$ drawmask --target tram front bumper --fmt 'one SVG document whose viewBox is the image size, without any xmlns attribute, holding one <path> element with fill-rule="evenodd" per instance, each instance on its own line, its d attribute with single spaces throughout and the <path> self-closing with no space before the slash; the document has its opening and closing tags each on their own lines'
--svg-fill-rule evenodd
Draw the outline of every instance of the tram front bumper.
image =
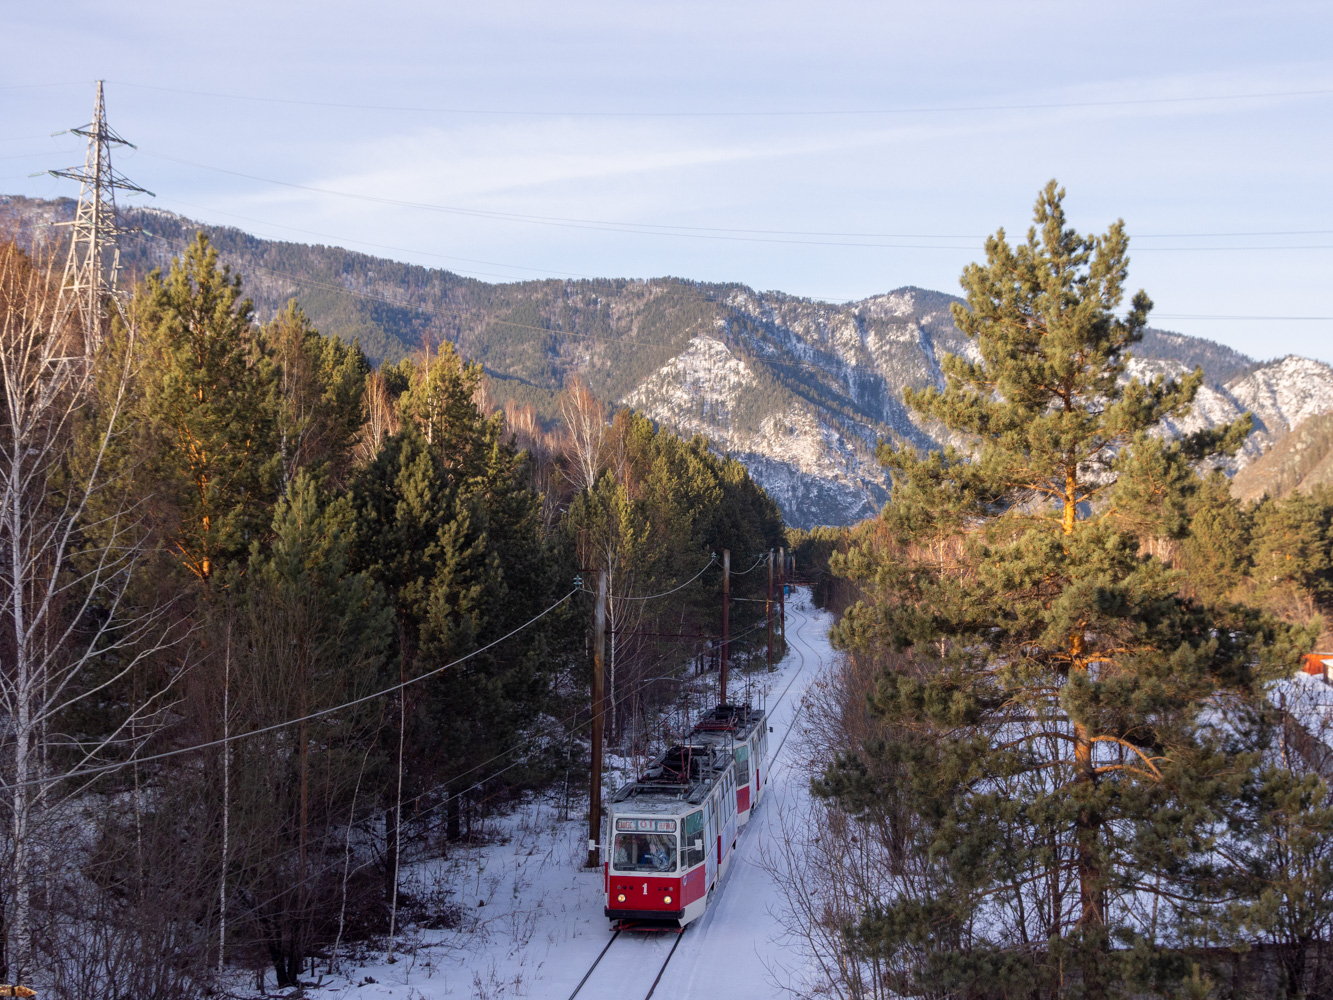
<svg viewBox="0 0 1333 1000">
<path fill-rule="evenodd" d="M 620 908 L 613 908 L 608 906 L 603 908 L 607 918 L 614 919 L 662 921 L 680 920 L 684 915 L 684 909 L 674 910 L 636 910 Z"/>
</svg>

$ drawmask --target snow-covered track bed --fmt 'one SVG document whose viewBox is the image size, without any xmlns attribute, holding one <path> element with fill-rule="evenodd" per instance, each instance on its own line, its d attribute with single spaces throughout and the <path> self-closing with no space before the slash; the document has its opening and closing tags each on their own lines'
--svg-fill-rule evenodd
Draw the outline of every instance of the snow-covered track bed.
<svg viewBox="0 0 1333 1000">
<path fill-rule="evenodd" d="M 593 979 L 592 987 L 589 992 L 611 993 L 629 1000 L 641 996 L 646 1000 L 652 997 L 670 961 L 682 939 L 684 931 L 668 931 L 662 934 L 646 935 L 617 930 L 569 997 L 574 1000 Z M 637 988 L 632 984 L 655 971 L 645 988 Z M 607 956 L 614 944 L 623 938 L 623 943 L 615 951 L 614 957 L 608 960 Z"/>
</svg>

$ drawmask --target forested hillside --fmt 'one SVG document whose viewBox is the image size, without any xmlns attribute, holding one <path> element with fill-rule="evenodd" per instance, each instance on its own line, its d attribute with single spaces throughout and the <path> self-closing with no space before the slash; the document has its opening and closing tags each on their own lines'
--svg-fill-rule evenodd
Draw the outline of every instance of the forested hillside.
<svg viewBox="0 0 1333 1000">
<path fill-rule="evenodd" d="M 524 790 L 563 782 L 566 809 L 586 770 L 591 598 L 599 572 L 609 577 L 608 739 L 614 753 L 645 753 L 661 701 L 674 702 L 691 663 L 708 664 L 719 629 L 722 551 L 740 568 L 756 566 L 784 541 L 780 511 L 740 464 L 624 410 L 614 417 L 578 383 L 554 397 L 578 432 L 557 434 L 489 403 L 481 370 L 446 343 L 375 369 L 356 344 L 323 332 L 298 302 L 257 314 L 248 301 L 249 278 L 200 235 L 91 331 L 62 302 L 52 270 L 12 242 L 0 244 L 0 485 L 8 511 L 0 526 L 0 775 L 5 793 L 0 805 L 0 980 L 38 982 L 54 996 L 198 997 L 216 991 L 232 967 L 267 970 L 282 988 L 298 986 L 313 954 L 414 923 L 447 919 L 447 885 L 432 903 L 399 892 L 401 865 L 467 837 L 474 822 Z M 762 662 L 763 574 L 735 579 L 731 660 L 741 672 Z"/>
<path fill-rule="evenodd" d="M 493 399 L 529 406 L 545 427 L 558 420 L 557 396 L 577 375 L 607 404 L 634 406 L 681 435 L 705 434 L 716 448 L 737 457 L 778 501 L 792 525 L 848 524 L 878 511 L 888 495 L 888 480 L 873 455 L 880 439 L 936 447 L 947 439 L 938 425 L 914 415 L 903 403 L 903 390 L 938 384 L 943 355 L 969 350 L 949 311 L 957 297 L 912 287 L 841 306 L 730 284 L 661 279 L 548 280 L 495 284 L 337 248 L 263 240 L 229 227 L 205 227 L 221 256 L 244 274 L 259 317 L 267 320 L 295 296 L 318 329 L 349 343 L 357 341 L 371 363 L 393 363 L 426 345 L 449 341 L 463 356 L 482 364 Z M 1135 357 L 1178 373 L 1202 366 L 1214 406 L 1207 409 L 1209 422 L 1231 420 L 1255 400 L 1233 400 L 1225 386 L 1255 368 L 1253 360 L 1215 343 L 1149 329 L 1134 350 Z M 122 257 L 128 275 L 144 275 L 190 242 L 199 226 L 170 213 L 132 208 L 125 217 L 144 234 L 126 239 Z M 71 214 L 73 202 L 0 201 L 0 214 L 22 225 L 29 240 L 51 231 L 43 224 Z M 1281 416 L 1242 458 L 1242 462 L 1286 429 Z M 1333 407 L 1332 378 L 1329 391 L 1317 405 Z"/>
</svg>

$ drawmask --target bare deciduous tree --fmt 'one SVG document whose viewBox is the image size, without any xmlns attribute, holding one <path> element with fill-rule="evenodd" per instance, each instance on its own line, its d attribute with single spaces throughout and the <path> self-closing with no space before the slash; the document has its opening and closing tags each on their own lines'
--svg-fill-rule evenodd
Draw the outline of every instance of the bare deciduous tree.
<svg viewBox="0 0 1333 1000">
<path fill-rule="evenodd" d="M 565 452 L 569 467 L 567 473 L 576 492 L 585 492 L 593 487 L 605 466 L 605 455 L 608 426 L 606 408 L 581 379 L 575 378 L 561 399 L 561 413 L 566 425 L 567 437 Z"/>
<path fill-rule="evenodd" d="M 355 449 L 356 459 L 361 462 L 368 461 L 381 450 L 384 441 L 399 429 L 399 419 L 394 402 L 382 375 L 377 370 L 367 377 L 364 401 L 365 421 Z"/>
<path fill-rule="evenodd" d="M 127 494 L 112 457 L 125 430 L 121 407 L 133 359 L 132 338 L 96 365 L 83 358 L 81 332 L 59 321 L 58 286 L 50 266 L 37 264 L 11 243 L 0 245 L 0 524 L 0 730 L 9 861 L 5 903 L 4 972 L 18 980 L 32 966 L 33 887 L 41 866 L 62 860 L 39 848 L 47 817 L 61 805 L 52 792 L 63 783 L 67 797 L 82 789 L 77 780 L 113 761 L 126 761 L 153 727 L 149 724 L 167 692 L 158 689 L 138 702 L 110 698 L 145 661 L 165 649 L 178 635 L 163 606 L 136 607 L 131 587 L 143 545 L 137 500 Z M 94 737 L 63 732 L 65 719 L 93 699 L 120 704 Z"/>
</svg>

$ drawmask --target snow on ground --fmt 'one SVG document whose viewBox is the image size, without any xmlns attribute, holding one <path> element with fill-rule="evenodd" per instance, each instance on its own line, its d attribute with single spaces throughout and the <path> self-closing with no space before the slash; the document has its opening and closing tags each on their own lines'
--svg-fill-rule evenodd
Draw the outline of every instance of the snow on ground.
<svg viewBox="0 0 1333 1000">
<path fill-rule="evenodd" d="M 356 950 L 344 957 L 342 974 L 326 975 L 306 995 L 339 1000 L 469 998 L 568 998 L 612 936 L 603 910 L 602 871 L 585 869 L 587 831 L 578 806 L 563 820 L 555 800 L 537 799 L 499 821 L 496 843 L 454 851 L 449 859 L 422 863 L 404 875 L 404 887 L 416 897 L 445 899 L 459 908 L 457 926 L 447 929 L 405 928 L 396 943 L 393 962 L 383 951 Z M 808 590 L 796 590 L 787 605 L 790 652 L 773 674 L 754 677 L 768 682 L 772 761 L 766 795 L 740 837 L 732 864 L 707 912 L 678 938 L 676 934 L 621 934 L 578 994 L 580 1000 L 634 1000 L 644 996 L 672 946 L 680 941 L 653 996 L 675 1000 L 720 996 L 761 997 L 777 995 L 782 951 L 778 891 L 759 862 L 765 840 L 779 831 L 778 810 L 805 797 L 801 768 L 788 766 L 798 740 L 783 741 L 796 722 L 808 686 L 824 673 L 831 659 L 827 636 L 832 617 L 812 607 Z"/>
</svg>

